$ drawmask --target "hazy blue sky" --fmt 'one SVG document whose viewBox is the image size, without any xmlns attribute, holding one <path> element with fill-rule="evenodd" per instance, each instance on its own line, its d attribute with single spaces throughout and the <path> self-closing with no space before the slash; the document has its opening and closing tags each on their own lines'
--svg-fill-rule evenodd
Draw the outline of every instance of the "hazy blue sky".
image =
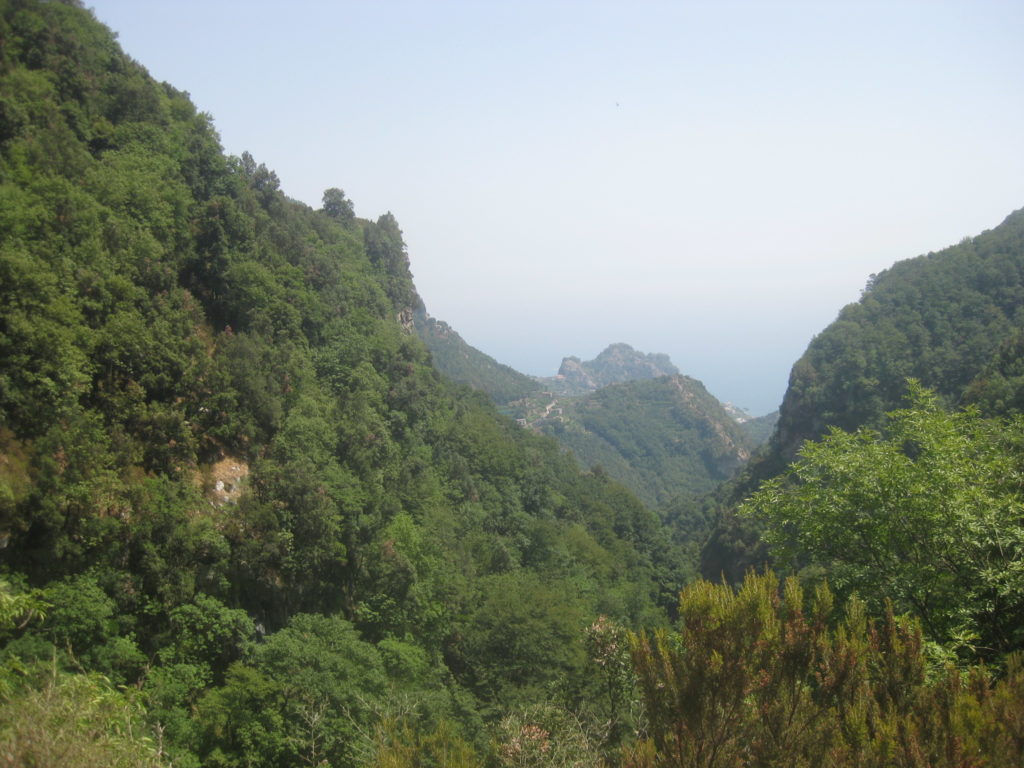
<svg viewBox="0 0 1024 768">
<path fill-rule="evenodd" d="M 761 414 L 780 403 L 793 361 L 844 304 L 856 300 L 870 273 L 992 227 L 1024 203 L 1024 2 L 662 2 L 314 2 L 97 0 L 96 16 L 119 33 L 121 45 L 156 77 L 189 92 L 199 108 L 212 114 L 227 153 L 247 151 L 277 173 L 287 194 L 317 207 L 324 188 L 341 186 L 364 218 L 393 211 L 404 231 L 417 286 L 431 314 L 452 324 L 470 343 L 522 371 L 551 376 L 565 354 L 591 358 L 611 341 L 668 354 L 682 371 L 702 380 L 714 395 Z"/>
</svg>

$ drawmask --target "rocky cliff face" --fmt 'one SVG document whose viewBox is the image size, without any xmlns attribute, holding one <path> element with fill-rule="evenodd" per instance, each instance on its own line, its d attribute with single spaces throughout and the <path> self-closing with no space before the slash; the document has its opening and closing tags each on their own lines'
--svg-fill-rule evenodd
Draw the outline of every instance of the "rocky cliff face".
<svg viewBox="0 0 1024 768">
<path fill-rule="evenodd" d="M 577 356 L 563 358 L 558 374 L 558 378 L 566 388 L 581 391 L 593 391 L 609 385 L 631 381 L 652 379 L 664 376 L 679 375 L 680 371 L 673 365 L 667 355 L 655 353 L 645 354 L 624 343 L 617 343 L 609 346 L 592 361 L 582 361 Z"/>
<path fill-rule="evenodd" d="M 560 366 L 557 376 L 564 381 L 564 384 L 575 389 L 584 390 L 594 390 L 598 388 L 593 379 L 583 366 L 583 364 L 578 357 L 572 356 L 564 358 Z"/>
</svg>

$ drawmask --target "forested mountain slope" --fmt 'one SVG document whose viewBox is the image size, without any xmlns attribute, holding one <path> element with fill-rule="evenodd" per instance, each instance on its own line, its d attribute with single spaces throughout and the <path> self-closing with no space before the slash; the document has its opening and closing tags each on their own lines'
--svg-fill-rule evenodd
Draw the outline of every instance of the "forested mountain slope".
<svg viewBox="0 0 1024 768">
<path fill-rule="evenodd" d="M 460 335 L 446 323 L 429 316 L 423 309 L 414 313 L 414 326 L 417 334 L 430 351 L 433 362 L 438 371 L 454 381 L 485 392 L 497 403 L 502 405 L 522 399 L 540 390 L 542 386 L 537 380 L 500 363 L 464 341 Z"/>
<path fill-rule="evenodd" d="M 426 348 L 406 327 L 418 304 L 398 223 L 391 214 L 360 220 L 340 189 L 327 190 L 320 211 L 286 198 L 274 173 L 248 156 L 224 157 L 209 117 L 197 113 L 186 94 L 155 82 L 119 49 L 110 32 L 74 3 L 13 0 L 0 5 L 0 631 L 3 676 L 0 695 L 22 690 L 0 718 L 5 729 L 48 667 L 97 673 L 131 691 L 174 765 L 355 765 L 391 736 L 487 746 L 485 723 L 537 700 L 592 716 L 599 680 L 589 671 L 584 631 L 601 613 L 627 623 L 660 621 L 683 579 L 684 565 L 655 516 L 605 475 L 582 474 L 553 442 L 516 427 L 483 396 L 444 382 L 432 369 Z M 121 696 L 97 678 L 50 678 L 48 684 L 74 702 Z"/>
<path fill-rule="evenodd" d="M 943 250 L 901 262 L 871 278 L 859 301 L 844 308 L 837 319 L 816 337 L 792 369 L 789 386 L 783 400 L 773 450 L 788 459 L 803 440 L 820 436 L 828 425 L 848 429 L 867 424 L 878 424 L 883 413 L 898 407 L 906 393 L 906 379 L 915 378 L 951 403 L 961 402 L 967 389 L 1000 352 L 1001 346 L 1024 330 L 1024 210 L 1015 212 L 995 228 Z"/>
<path fill-rule="evenodd" d="M 655 507 L 662 505 L 679 495 L 696 496 L 710 492 L 717 484 L 729 478 L 749 457 L 750 442 L 740 427 L 699 381 L 682 375 L 676 375 L 614 384 L 577 398 L 561 400 L 560 414 L 540 422 L 540 430 L 554 436 L 574 453 L 584 467 L 600 466 L 613 477 L 634 490 L 642 500 Z"/>
<path fill-rule="evenodd" d="M 447 324 L 429 317 L 422 310 L 415 313 L 415 328 L 430 350 L 433 364 L 445 377 L 484 391 L 533 430 L 553 437 L 576 458 L 584 469 L 597 468 L 624 485 L 653 509 L 681 496 L 689 498 L 707 493 L 742 466 L 758 442 L 747 431 L 758 429 L 758 423 L 746 428 L 695 379 L 681 375 L 666 354 L 645 354 L 624 343 L 611 344 L 593 360 L 583 361 L 576 357 L 564 357 L 557 377 L 527 378 L 469 345 Z"/>
<path fill-rule="evenodd" d="M 740 428 L 747 436 L 753 445 L 758 447 L 765 443 L 769 440 L 775 429 L 778 421 L 778 410 L 768 414 L 751 418 L 745 418 L 740 423 Z"/>
<path fill-rule="evenodd" d="M 885 413 L 900 408 L 907 393 L 907 379 L 914 378 L 938 394 L 947 406 L 977 403 L 988 416 L 1019 412 L 1023 379 L 1018 356 L 1024 324 L 1024 210 L 1012 213 L 999 226 L 936 253 L 902 261 L 870 279 L 860 300 L 843 308 L 836 320 L 815 337 L 799 360 L 794 364 L 774 435 L 733 486 L 719 493 L 718 505 L 722 518 L 705 551 L 703 571 L 715 577 L 724 572 L 738 580 L 747 566 L 759 562 L 766 554 L 755 545 L 756 533 L 733 516 L 734 507 L 761 482 L 781 472 L 805 440 L 819 438 L 830 426 L 851 430 L 861 426 L 880 427 Z"/>
</svg>

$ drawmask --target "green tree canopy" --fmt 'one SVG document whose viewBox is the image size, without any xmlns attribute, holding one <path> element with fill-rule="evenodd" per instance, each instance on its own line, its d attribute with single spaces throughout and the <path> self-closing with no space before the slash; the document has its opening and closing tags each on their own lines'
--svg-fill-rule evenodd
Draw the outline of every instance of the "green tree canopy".
<svg viewBox="0 0 1024 768">
<path fill-rule="evenodd" d="M 900 610 L 910 610 L 920 617 L 926 631 L 934 640 L 978 643 L 982 652 L 997 653 L 1020 648 L 1024 642 L 1024 500 L 1022 487 L 1024 420 L 1002 421 L 982 419 L 976 411 L 948 412 L 941 407 L 935 394 L 912 382 L 908 408 L 890 413 L 884 433 L 864 428 L 852 433 L 834 428 L 822 441 L 806 443 L 789 472 L 762 485 L 742 509 L 767 523 L 765 536 L 774 554 L 791 568 L 812 565 L 824 567 L 832 584 L 845 592 L 857 591 L 877 609 L 890 597 Z"/>
<path fill-rule="evenodd" d="M 344 224 L 352 223 L 355 217 L 353 203 L 345 197 L 343 190 L 336 188 L 330 188 L 324 191 L 322 202 L 322 211 L 332 218 Z"/>
</svg>

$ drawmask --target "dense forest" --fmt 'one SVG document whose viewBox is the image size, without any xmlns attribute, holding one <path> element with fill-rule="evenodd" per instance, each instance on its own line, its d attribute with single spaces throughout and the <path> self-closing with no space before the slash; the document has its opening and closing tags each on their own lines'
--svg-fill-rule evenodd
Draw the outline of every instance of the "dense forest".
<svg viewBox="0 0 1024 768">
<path fill-rule="evenodd" d="M 434 366 L 446 377 L 487 393 L 504 413 L 519 418 L 522 425 L 556 439 L 585 469 L 609 474 L 654 510 L 671 504 L 690 504 L 728 478 L 749 458 L 752 450 L 768 440 L 778 414 L 752 419 L 739 410 L 721 403 L 697 380 L 680 374 L 666 354 L 644 354 L 623 343 L 611 344 L 592 360 L 584 361 L 574 356 L 564 357 L 556 377 L 527 377 L 467 344 L 452 328 L 420 311 L 414 315 L 416 331 L 429 348 Z M 676 537 L 690 545 L 703 533 L 687 526 L 672 525 Z"/>
<path fill-rule="evenodd" d="M 47 609 L 9 614 L 3 655 L 14 679 L 47 692 L 81 684 L 63 674 L 103 675 L 111 697 L 125 684 L 160 736 L 159 752 L 178 765 L 283 765 L 312 757 L 349 765 L 381 750 L 380 739 L 442 739 L 487 754 L 492 723 L 538 702 L 580 713 L 598 699 L 584 632 L 601 614 L 623 624 L 662 623 L 686 574 L 656 516 L 605 476 L 583 473 L 549 441 L 533 436 L 497 413 L 487 398 L 441 380 L 406 320 L 418 304 L 398 223 L 390 214 L 365 222 L 339 188 L 328 190 L 318 211 L 286 198 L 274 173 L 248 156 L 224 157 L 208 116 L 197 113 L 185 94 L 151 80 L 88 13 L 71 3 L 14 2 L 3 5 L 0 156 L 0 360 L 0 525 L 6 601 L 33 600 Z M 6 716 L 23 711 L 15 698 Z"/>
<path fill-rule="evenodd" d="M 941 251 L 898 262 L 892 268 L 870 277 L 859 301 L 843 308 L 834 322 L 817 335 L 793 367 L 775 431 L 767 445 L 732 484 L 719 490 L 713 502 L 718 523 L 704 550 L 702 572 L 713 577 L 724 573 L 737 582 L 748 567 L 763 564 L 769 554 L 759 539 L 762 528 L 734 514 L 740 502 L 766 480 L 783 472 L 806 440 L 818 440 L 834 427 L 850 430 L 883 427 L 887 413 L 903 406 L 911 378 L 935 392 L 945 408 L 975 405 L 984 415 L 995 417 L 1019 414 L 1024 403 L 1024 375 L 1020 354 L 1024 329 L 1024 212 L 1012 213 L 997 227 Z"/>
<path fill-rule="evenodd" d="M 521 400 L 539 391 L 542 386 L 540 382 L 501 363 L 465 342 L 459 334 L 446 323 L 429 316 L 423 309 L 414 313 L 414 327 L 417 334 L 430 351 L 433 364 L 443 374 L 450 379 L 486 393 L 499 405 L 506 405 Z"/>
<path fill-rule="evenodd" d="M 519 427 L 484 394 L 440 376 L 413 324 L 421 311 L 399 225 L 391 213 L 367 221 L 339 188 L 327 189 L 317 211 L 286 197 L 274 172 L 249 155 L 225 156 L 211 120 L 171 85 L 155 83 L 79 2 L 4 0 L 0 19 L 0 766 L 453 766 L 1020 765 L 1024 757 L 1022 438 L 1017 386 L 1020 315 L 1020 237 L 988 233 L 958 248 L 993 268 L 980 283 L 945 275 L 952 311 L 928 316 L 929 335 L 893 341 L 887 359 L 929 360 L 893 369 L 893 398 L 854 404 L 868 383 L 849 391 L 850 420 L 822 405 L 819 428 L 786 475 L 762 486 L 741 512 L 759 527 L 787 579 L 751 572 L 739 588 L 697 580 L 694 559 L 672 531 L 686 517 L 710 519 L 707 504 L 660 516 L 602 471 L 585 471 L 552 440 Z M 792 389 L 847 378 L 824 350 L 810 380 L 795 368 Z M 794 393 L 775 442 L 797 433 Z M 895 279 L 882 275 L 865 294 L 881 305 Z M 883 376 L 865 340 L 863 381 Z M 960 394 L 994 411 L 951 411 Z M 925 355 L 914 344 L 950 342 Z M 922 286 L 919 307 L 935 304 Z"/>
<path fill-rule="evenodd" d="M 844 308 L 835 321 L 817 336 L 794 366 L 780 412 L 780 421 L 774 441 L 776 451 L 788 461 L 803 440 L 820 438 L 828 425 L 851 430 L 864 425 L 878 426 L 886 412 L 899 406 L 906 392 L 906 380 L 913 377 L 940 395 L 948 406 L 962 403 L 968 390 L 985 390 L 990 368 L 1006 357 L 1006 344 L 1018 339 L 1024 324 L 1024 211 L 1015 212 L 997 227 L 939 252 L 903 261 L 870 278 L 859 301 Z M 989 395 L 995 412 L 1006 413 L 1003 402 L 1012 402 L 1012 394 Z"/>
<path fill-rule="evenodd" d="M 540 430 L 555 437 L 577 457 L 583 467 L 599 466 L 628 487 L 650 506 L 657 508 L 681 495 L 696 497 L 709 492 L 719 483 L 727 479 L 748 459 L 752 444 L 748 436 L 699 381 L 685 376 L 675 375 L 613 384 L 579 397 L 559 401 L 563 406 L 558 417 L 541 422 Z"/>
</svg>

